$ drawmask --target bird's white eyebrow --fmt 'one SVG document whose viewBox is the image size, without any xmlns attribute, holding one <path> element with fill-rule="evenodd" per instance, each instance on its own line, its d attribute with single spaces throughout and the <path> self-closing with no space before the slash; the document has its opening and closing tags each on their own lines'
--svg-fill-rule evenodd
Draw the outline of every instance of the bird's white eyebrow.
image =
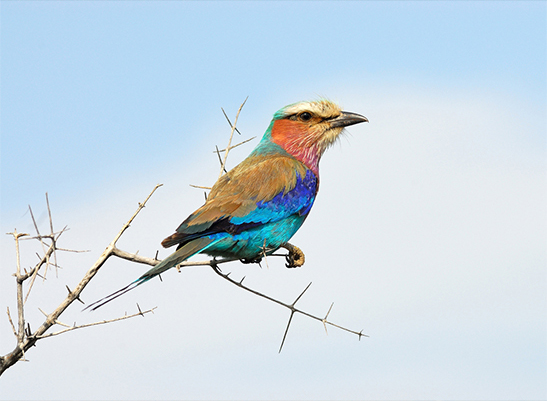
<svg viewBox="0 0 547 401">
<path fill-rule="evenodd" d="M 306 111 L 317 115 L 323 117 L 329 117 L 338 115 L 341 109 L 336 105 L 332 103 L 328 102 L 319 101 L 317 102 L 303 102 L 287 106 L 283 111 L 284 116 L 289 116 L 297 114 Z"/>
</svg>

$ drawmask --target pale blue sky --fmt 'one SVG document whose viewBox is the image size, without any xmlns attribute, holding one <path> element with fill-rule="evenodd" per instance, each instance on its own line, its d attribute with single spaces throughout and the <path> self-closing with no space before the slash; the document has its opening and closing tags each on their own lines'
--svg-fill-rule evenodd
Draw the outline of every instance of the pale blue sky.
<svg viewBox="0 0 547 401">
<path fill-rule="evenodd" d="M 371 335 L 362 341 L 332 329 L 326 337 L 321 324 L 297 317 L 282 355 L 276 354 L 288 313 L 246 294 L 204 269 L 165 274 L 163 283 L 152 282 L 95 313 L 81 313 L 78 305 L 68 311 L 66 321 L 82 323 L 119 316 L 139 302 L 142 308 L 159 306 L 155 316 L 67 334 L 41 343 L 28 354 L 29 362 L 12 367 L 0 380 L 0 399 L 91 399 L 243 399 L 544 399 L 547 395 L 546 167 L 547 93 L 546 2 L 0 2 L 1 15 L 1 197 L 0 232 L 32 230 L 26 207 L 30 203 L 45 229 L 44 192 L 49 192 L 57 227 L 69 225 L 65 246 L 91 250 L 89 254 L 60 255 L 60 277 L 40 284 L 29 301 L 29 318 L 34 328 L 41 320 L 37 307 L 49 310 L 59 303 L 66 283 L 73 287 L 156 183 L 165 184 L 119 244 L 123 248 L 153 257 L 161 240 L 203 201 L 203 194 L 187 184 L 212 185 L 219 171 L 214 146 L 224 147 L 229 131 L 220 107 L 233 117 L 241 102 L 249 95 L 238 125 L 245 139 L 263 134 L 273 113 L 286 104 L 324 96 L 341 103 L 344 109 L 368 116 L 370 123 L 356 126 L 325 156 L 321 166 L 321 191 L 308 221 L 293 239 L 307 254 L 307 265 L 295 271 L 285 269 L 281 260 L 272 260 L 268 269 L 232 264 L 234 276 L 247 275 L 247 283 L 289 302 L 309 281 L 314 281 L 301 306 L 321 315 L 334 300 L 333 320 Z M 89 303 L 137 277 L 147 268 L 112 259 L 83 294 Z M 13 243 L 7 235 L 1 239 L 0 306 L 14 308 Z M 1 354 L 10 351 L 14 344 L 7 318 L 0 316 Z M 234 152 L 228 163 L 231 168 L 249 153 L 255 142 Z M 23 263 L 34 264 L 33 252 L 27 248 Z"/>
</svg>

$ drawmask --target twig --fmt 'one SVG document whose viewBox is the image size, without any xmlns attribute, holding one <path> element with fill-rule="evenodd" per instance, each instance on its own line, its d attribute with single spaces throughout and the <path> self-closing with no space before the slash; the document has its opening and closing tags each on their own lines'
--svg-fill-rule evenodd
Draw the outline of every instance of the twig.
<svg viewBox="0 0 547 401">
<path fill-rule="evenodd" d="M 239 146 L 251 141 L 252 140 L 256 138 L 256 136 L 254 136 L 235 145 L 229 147 L 229 150 L 231 150 Z M 222 149 L 218 151 L 221 152 L 225 152 L 226 150 L 227 149 Z M 216 154 L 216 151 L 215 152 Z"/>
<path fill-rule="evenodd" d="M 28 287 L 24 302 L 26 304 L 28 298 L 31 290 L 32 290 L 36 277 L 39 276 L 38 272 L 40 268 L 43 264 L 48 262 L 49 256 L 55 252 L 55 245 L 53 242 L 35 267 L 28 273 L 27 273 L 20 278 L 25 281 L 29 276 L 32 276 L 31 280 Z M 45 280 L 45 274 L 42 279 Z"/>
<path fill-rule="evenodd" d="M 225 171 L 226 161 L 230 150 L 230 146 L 233 138 L 233 134 L 236 128 L 237 123 L 239 115 L 242 109 L 248 98 L 248 96 L 241 105 L 238 110 L 233 125 L 230 123 L 231 127 L 232 127 L 230 136 L 228 144 L 224 153 L 224 157 L 222 162 L 220 171 L 219 178 L 223 176 L 223 171 Z"/>
<path fill-rule="evenodd" d="M 11 317 L 10 311 L 8 306 L 7 308 L 7 313 L 8 319 L 12 328 L 14 336 L 17 338 L 17 332 Z"/>
<path fill-rule="evenodd" d="M 46 249 L 43 240 L 44 237 L 41 236 L 38 228 L 37 223 L 34 217 L 31 206 L 29 204 L 29 211 L 39 240 L 42 246 L 42 251 L 43 249 L 44 254 L 46 254 Z M 47 273 L 49 266 L 49 255 L 46 259 L 46 268 L 44 274 L 44 278 L 47 274 Z"/>
<path fill-rule="evenodd" d="M 40 276 L 38 272 L 39 270 L 44 264 L 49 263 L 49 258 L 51 254 L 56 255 L 56 250 L 70 251 L 72 250 L 61 249 L 57 248 L 56 245 L 58 239 L 67 229 L 67 225 L 58 233 L 53 233 L 47 236 L 43 236 L 52 239 L 52 243 L 48 249 L 38 263 L 32 270 L 21 277 L 23 281 L 27 279 L 32 276 L 31 280 L 28 287 L 24 302 L 26 304 L 27 301 L 34 284 L 36 277 Z M 55 265 L 57 268 L 57 261 L 55 255 Z M 43 278 L 45 281 L 45 273 Z M 79 252 L 77 251 L 71 251 L 74 252 Z"/>
<path fill-rule="evenodd" d="M 55 240 L 54 234 L 53 223 L 51 211 L 49 201 L 48 194 L 46 191 L 46 203 L 48 211 L 48 214 L 50 226 L 50 235 L 53 236 L 53 244 L 55 244 L 56 238 Z M 57 264 L 57 256 L 55 251 L 53 254 L 54 257 L 54 261 L 56 269 L 56 275 L 58 275 Z"/>
<path fill-rule="evenodd" d="M 46 334 L 38 336 L 36 336 L 37 339 L 41 339 L 50 337 L 62 334 L 72 330 L 84 328 L 99 325 L 110 323 L 118 321 L 124 320 L 138 316 L 143 316 L 148 313 L 152 313 L 157 307 L 152 308 L 141 312 L 141 310 L 137 303 L 138 310 L 139 311 L 131 315 L 126 315 L 117 318 L 106 320 L 85 324 L 77 326 L 70 326 L 60 322 L 56 321 L 55 323 L 66 327 L 65 329 L 59 331 Z"/>
<path fill-rule="evenodd" d="M 190 184 L 189 184 L 190 186 L 195 188 L 202 189 L 211 190 L 212 188 L 213 187 L 201 186 Z"/>
<path fill-rule="evenodd" d="M 154 266 L 160 263 L 160 261 L 156 259 L 142 256 L 124 251 L 116 247 L 112 248 L 112 255 L 120 258 L 139 263 Z"/>
<path fill-rule="evenodd" d="M 332 304 L 324 318 L 319 317 L 306 312 L 295 307 L 295 305 L 311 285 L 311 282 L 295 300 L 291 305 L 278 300 L 246 286 L 242 284 L 243 280 L 239 281 L 234 280 L 229 277 L 230 273 L 225 274 L 221 271 L 216 263 L 210 263 L 213 271 L 233 284 L 252 293 L 289 309 L 291 313 L 283 338 L 279 351 L 280 353 L 283 346 L 294 314 L 299 313 L 315 320 L 321 321 L 326 328 L 327 324 L 356 335 L 361 339 L 361 337 L 369 337 L 361 332 L 362 330 L 358 332 L 333 323 L 327 320 L 327 318 L 332 308 Z"/>
</svg>

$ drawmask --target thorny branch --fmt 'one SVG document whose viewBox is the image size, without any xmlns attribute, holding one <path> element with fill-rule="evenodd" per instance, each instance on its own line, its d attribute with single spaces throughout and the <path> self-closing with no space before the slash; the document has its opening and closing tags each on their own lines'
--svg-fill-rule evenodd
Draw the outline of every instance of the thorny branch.
<svg viewBox="0 0 547 401">
<path fill-rule="evenodd" d="M 138 207 L 134 214 L 123 226 L 105 250 L 72 291 L 67 285 L 68 295 L 54 311 L 49 314 L 39 309 L 45 315 L 45 321 L 33 332 L 24 317 L 24 308 L 36 277 L 45 277 L 50 265 L 58 268 L 56 251 L 83 252 L 56 247 L 59 237 L 66 231 L 67 227 L 58 232 L 54 232 L 51 212 L 47 192 L 46 197 L 50 229 L 50 234 L 41 236 L 30 205 L 29 210 L 37 235 L 32 237 L 25 233 L 12 232 L 7 234 L 14 236 L 16 252 L 16 268 L 17 304 L 17 328 L 14 324 L 8 306 L 7 314 L 13 333 L 17 340 L 17 344 L 13 351 L 4 356 L 0 356 L 0 374 L 19 361 L 25 360 L 25 353 L 39 340 L 58 335 L 74 330 L 124 320 L 153 312 L 156 307 L 142 311 L 137 303 L 138 312 L 112 319 L 80 325 L 69 325 L 61 322 L 58 317 L 75 301 L 84 302 L 79 298 L 82 291 L 110 257 L 115 256 L 132 262 L 155 266 L 160 260 L 126 252 L 116 247 L 118 241 L 154 193 L 163 184 L 158 184 Z M 328 318 L 334 303 L 332 303 L 324 318 L 303 311 L 295 306 L 310 286 L 311 282 L 291 304 L 286 303 L 251 288 L 243 284 L 244 276 L 239 282 L 229 277 L 230 273 L 223 273 L 218 265 L 238 260 L 228 258 L 218 260 L 214 258 L 212 260 L 184 262 L 176 267 L 179 272 L 181 267 L 196 266 L 210 266 L 214 272 L 231 283 L 245 290 L 282 306 L 290 310 L 290 315 L 279 350 L 283 348 L 294 314 L 298 313 L 323 323 L 325 330 L 330 325 L 358 336 L 359 340 L 367 335 L 330 322 Z M 43 255 L 35 266 L 28 271 L 21 272 L 19 243 L 21 239 L 37 239 L 41 243 Z M 229 151 L 255 138 L 251 138 L 231 146 L 234 131 L 240 133 L 236 126 L 239 115 L 247 99 L 245 100 L 238 109 L 233 125 L 223 109 L 222 110 L 231 127 L 231 132 L 228 144 L 224 150 L 215 149 L 221 164 L 219 179 L 226 171 L 225 167 Z M 303 266 L 305 259 L 304 253 L 297 246 L 287 243 L 281 246 L 289 251 L 287 255 L 275 254 L 270 256 L 285 256 L 287 263 L 288 268 Z M 53 325 L 59 325 L 65 328 L 55 332 L 46 333 Z M 26 295 L 23 300 L 23 283 L 30 279 Z M 52 242 L 48 246 L 43 242 L 44 238 Z M 45 266 L 43 276 L 38 272 Z M 191 185 L 200 188 L 209 189 L 211 188 Z M 220 152 L 224 152 L 223 158 Z"/>
<path fill-rule="evenodd" d="M 16 254 L 16 276 L 18 321 L 17 330 L 13 324 L 8 307 L 7 313 L 17 340 L 17 344 L 13 351 L 6 355 L 0 357 L 0 375 L 7 369 L 25 357 L 25 352 L 33 346 L 40 339 L 51 336 L 47 332 L 53 325 L 60 324 L 58 318 L 75 300 L 80 300 L 80 294 L 86 286 L 108 259 L 111 255 L 115 255 L 116 243 L 148 201 L 152 195 L 162 184 L 158 184 L 152 191 L 143 203 L 139 203 L 137 210 L 116 236 L 94 264 L 88 271 L 73 291 L 68 288 L 68 295 L 52 313 L 46 315 L 46 320 L 32 333 L 29 323 L 25 322 L 24 313 L 23 290 L 23 283 L 28 279 L 37 275 L 42 266 L 46 265 L 46 270 L 49 263 L 49 257 L 58 249 L 55 244 L 60 235 L 66 230 L 64 229 L 57 234 L 53 232 L 53 224 L 50 220 L 51 233 L 48 237 L 53 242 L 45 252 L 39 263 L 29 272 L 21 273 L 19 243 L 20 238 L 29 235 L 25 233 L 18 233 L 16 229 L 11 235 L 15 238 Z M 81 326 L 72 325 L 71 330 L 92 325 L 108 323 L 109 320 Z M 130 316 L 143 315 L 152 311 L 153 309 L 142 312 L 139 307 L 139 313 Z M 42 238 L 46 238 L 46 236 L 41 236 L 37 229 L 38 237 L 43 246 Z M 130 317 L 122 317 L 111 321 L 123 320 Z M 63 331 L 50 334 L 54 335 L 70 330 L 62 330 Z M 49 215 L 51 220 L 51 211 Z"/>
<path fill-rule="evenodd" d="M 100 325 L 118 321 L 124 320 L 138 316 L 143 316 L 148 313 L 152 313 L 157 307 L 152 308 L 144 311 L 141 310 L 137 303 L 138 312 L 130 315 L 125 314 L 125 315 L 117 318 L 90 323 L 77 326 L 76 324 L 71 326 L 56 320 L 55 323 L 56 324 L 66 327 L 65 329 L 59 331 L 46 334 L 36 337 L 40 339 L 58 335 L 70 331 L 77 329 Z M 47 318 L 48 314 L 40 309 L 40 310 Z"/>
<path fill-rule="evenodd" d="M 287 308 L 291 311 L 290 317 L 287 325 L 279 351 L 281 352 L 294 314 L 299 313 L 308 317 L 322 322 L 327 332 L 327 325 L 332 326 L 356 335 L 361 339 L 361 337 L 368 337 L 368 335 L 363 334 L 362 330 L 358 332 L 336 324 L 327 320 L 334 303 L 332 303 L 326 315 L 322 318 L 311 314 L 295 307 L 296 303 L 304 294 L 311 285 L 311 283 L 305 288 L 292 304 L 288 304 L 244 285 L 243 286 L 244 276 L 239 282 L 229 277 L 231 273 L 223 273 L 219 267 L 222 264 L 240 260 L 238 259 L 225 258 L 217 260 L 213 258 L 212 260 L 196 261 L 185 261 L 176 266 L 180 274 L 182 267 L 201 266 L 210 266 L 213 270 L 216 273 L 233 284 L 247 291 Z M 303 265 L 304 254 L 299 248 L 289 243 L 287 243 L 282 246 L 290 252 L 287 254 L 274 254 L 269 256 L 284 256 L 287 261 L 287 267 L 297 267 L 294 265 L 288 265 L 295 260 L 302 260 Z M 154 266 L 161 261 L 128 253 L 120 250 L 116 248 L 115 255 L 124 259 Z"/>
<path fill-rule="evenodd" d="M 244 285 L 243 286 L 244 276 L 239 282 L 229 277 L 231 273 L 223 273 L 215 262 L 213 260 L 211 266 L 213 271 L 233 284 L 252 293 L 289 309 L 291 312 L 279 350 L 281 352 L 294 314 L 299 313 L 315 320 L 321 321 L 327 332 L 327 324 L 359 336 L 359 340 L 363 337 L 368 337 L 368 335 L 363 334 L 362 330 L 358 332 L 333 323 L 327 320 L 334 303 L 332 303 L 324 318 L 322 318 L 296 308 L 295 305 L 308 289 L 312 285 L 311 281 L 292 304 L 288 304 L 253 289 Z"/>
</svg>

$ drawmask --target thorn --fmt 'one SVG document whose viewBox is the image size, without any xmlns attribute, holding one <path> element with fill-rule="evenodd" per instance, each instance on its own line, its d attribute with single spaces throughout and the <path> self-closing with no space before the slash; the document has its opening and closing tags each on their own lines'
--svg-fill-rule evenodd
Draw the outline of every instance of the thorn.
<svg viewBox="0 0 547 401">
<path fill-rule="evenodd" d="M 371 337 L 367 335 L 362 333 L 364 331 L 362 330 L 358 333 L 357 333 L 359 337 L 359 342 L 362 336 L 363 337 L 368 337 L 366 338 Z"/>
<path fill-rule="evenodd" d="M 231 122 L 223 108 L 221 106 L 221 109 L 231 128 L 234 128 Z M 241 132 L 236 128 L 238 127 L 235 127 L 235 131 L 240 135 L 241 135 Z"/>
<path fill-rule="evenodd" d="M 296 299 L 291 306 L 293 306 L 294 308 L 294 306 L 298 301 L 304 294 L 308 289 L 311 285 L 312 283 L 311 281 L 308 285 Z"/>
<path fill-rule="evenodd" d="M 70 289 L 67 284 L 66 286 L 67 291 L 68 289 L 69 296 L 75 295 L 74 294 Z M 75 297 L 75 300 L 77 300 L 84 305 L 85 305 L 85 301 L 84 303 L 80 298 L 79 295 Z"/>
<path fill-rule="evenodd" d="M 158 274 L 158 278 L 159 278 L 162 283 L 163 281 L 160 274 Z"/>
<path fill-rule="evenodd" d="M 157 250 L 155 255 L 154 260 L 158 260 L 158 258 L 159 250 Z"/>
<path fill-rule="evenodd" d="M 223 162 L 221 157 L 220 152 L 217 145 L 215 145 L 216 151 L 217 154 L 222 167 L 223 167 L 223 169 L 224 173 L 227 173 L 227 171 L 225 167 L 226 166 L 223 166 Z"/>
<path fill-rule="evenodd" d="M 239 283 L 241 286 L 243 282 L 246 277 L 247 276 L 243 276 L 243 277 Z"/>
<path fill-rule="evenodd" d="M 280 346 L 278 353 L 280 353 L 281 352 L 284 345 L 289 328 L 294 314 L 294 311 L 291 311 L 291 314 L 285 331 L 284 334 L 281 345 Z"/>
<path fill-rule="evenodd" d="M 143 317 L 144 317 L 144 315 L 141 310 L 141 309 L 138 303 L 136 304 L 140 315 Z"/>
<path fill-rule="evenodd" d="M 332 302 L 331 306 L 330 306 L 328 311 L 324 318 L 323 317 L 322 322 L 324 326 L 326 334 L 328 335 L 327 325 L 325 325 L 329 322 L 327 320 L 328 316 L 330 313 L 334 304 L 334 302 Z"/>
<path fill-rule="evenodd" d="M 329 317 L 328 316 L 330 313 L 334 304 L 334 302 L 332 302 L 331 306 L 330 306 L 328 311 L 326 315 L 325 316 L 324 320 L 325 320 Z"/>
</svg>

